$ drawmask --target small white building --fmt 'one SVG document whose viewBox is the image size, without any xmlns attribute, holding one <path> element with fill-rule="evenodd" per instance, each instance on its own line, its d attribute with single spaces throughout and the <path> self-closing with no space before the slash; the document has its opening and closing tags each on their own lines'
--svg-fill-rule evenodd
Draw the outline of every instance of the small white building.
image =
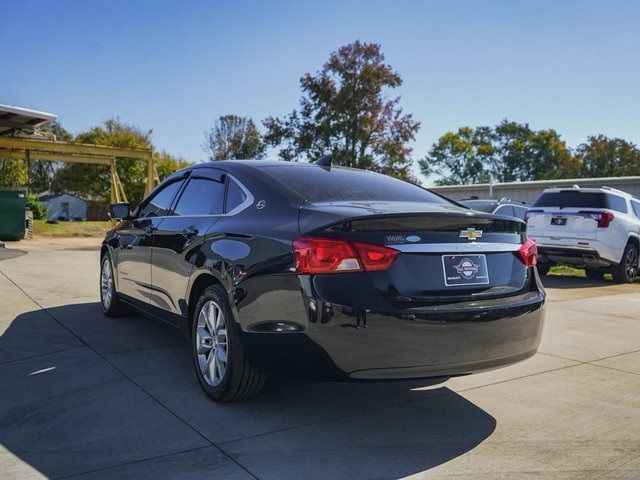
<svg viewBox="0 0 640 480">
<path fill-rule="evenodd" d="M 87 217 L 87 202 L 81 198 L 70 194 L 49 194 L 40 196 L 39 200 L 44 204 L 47 209 L 47 219 L 51 221 L 59 220 L 76 221 L 80 220 L 85 221 Z"/>
</svg>

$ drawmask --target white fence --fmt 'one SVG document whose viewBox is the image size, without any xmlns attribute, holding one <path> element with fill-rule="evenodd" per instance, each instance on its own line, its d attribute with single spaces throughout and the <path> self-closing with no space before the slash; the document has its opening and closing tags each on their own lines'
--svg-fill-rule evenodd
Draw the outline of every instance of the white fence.
<svg viewBox="0 0 640 480">
<path fill-rule="evenodd" d="M 519 182 L 505 183 L 495 183 L 491 189 L 489 184 L 464 185 L 433 187 L 431 189 L 454 200 L 459 200 L 472 197 L 499 199 L 505 197 L 532 203 L 541 192 L 547 188 L 570 187 L 577 185 L 581 187 L 599 187 L 606 186 L 624 191 L 640 198 L 640 176 L 631 176 L 629 177 L 617 177 L 574 179 Z"/>
</svg>

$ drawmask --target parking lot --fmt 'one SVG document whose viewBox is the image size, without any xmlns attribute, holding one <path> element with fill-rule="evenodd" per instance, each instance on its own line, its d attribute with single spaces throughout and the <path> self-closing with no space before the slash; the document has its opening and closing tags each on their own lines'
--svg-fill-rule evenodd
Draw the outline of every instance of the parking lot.
<svg viewBox="0 0 640 480">
<path fill-rule="evenodd" d="M 176 330 L 140 316 L 112 320 L 101 315 L 98 297 L 98 239 L 60 239 L 7 244 L 28 253 L 0 251 L 0 478 L 228 478 L 290 479 L 475 478 L 498 479 L 549 478 L 640 479 L 640 284 L 624 285 L 565 277 L 549 277 L 546 327 L 540 351 L 534 358 L 508 368 L 431 385 L 424 381 L 381 384 L 324 384 L 272 378 L 260 397 L 243 403 L 220 405 L 206 399 L 193 374 L 189 347 Z"/>
</svg>

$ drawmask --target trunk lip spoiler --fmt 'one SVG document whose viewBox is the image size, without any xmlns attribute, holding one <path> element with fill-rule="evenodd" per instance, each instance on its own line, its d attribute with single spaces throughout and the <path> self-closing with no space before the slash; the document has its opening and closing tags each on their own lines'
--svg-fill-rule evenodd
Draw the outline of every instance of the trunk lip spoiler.
<svg viewBox="0 0 640 480">
<path fill-rule="evenodd" d="M 506 252 L 516 252 L 522 245 L 518 243 L 475 243 L 423 243 L 401 244 L 386 244 L 385 246 L 398 250 L 404 253 L 483 253 Z"/>
</svg>

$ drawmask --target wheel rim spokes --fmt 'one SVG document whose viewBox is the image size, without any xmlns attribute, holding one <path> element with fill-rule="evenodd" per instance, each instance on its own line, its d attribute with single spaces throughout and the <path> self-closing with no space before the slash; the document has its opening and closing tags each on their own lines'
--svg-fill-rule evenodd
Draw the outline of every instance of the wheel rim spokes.
<svg viewBox="0 0 640 480">
<path fill-rule="evenodd" d="M 634 279 L 636 275 L 638 266 L 638 256 L 635 250 L 631 249 L 628 253 L 626 259 L 626 269 L 627 275 L 629 279 Z"/>
<path fill-rule="evenodd" d="M 109 309 L 112 297 L 112 292 L 113 282 L 111 266 L 109 260 L 105 258 L 102 268 L 100 286 L 101 284 L 101 297 L 103 305 L 105 309 Z"/>
<path fill-rule="evenodd" d="M 226 372 L 228 355 L 226 322 L 223 311 L 218 304 L 213 301 L 208 301 L 203 306 L 198 317 L 198 322 L 196 330 L 196 347 L 200 372 L 207 383 L 212 386 L 218 385 L 222 380 Z"/>
</svg>

